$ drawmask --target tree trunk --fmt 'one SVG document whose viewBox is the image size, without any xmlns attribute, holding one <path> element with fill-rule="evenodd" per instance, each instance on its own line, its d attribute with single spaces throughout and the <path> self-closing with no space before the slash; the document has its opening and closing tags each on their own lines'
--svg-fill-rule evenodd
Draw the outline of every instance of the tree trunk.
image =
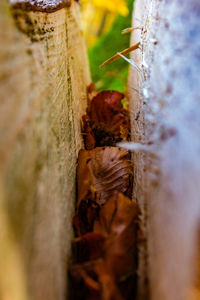
<svg viewBox="0 0 200 300">
<path fill-rule="evenodd" d="M 199 88 L 200 84 L 199 70 L 200 66 L 199 51 L 200 33 L 198 29 L 200 24 L 200 3 L 196 0 L 187 1 L 171 0 L 136 0 L 133 21 L 133 26 L 142 28 L 133 31 L 132 44 L 141 41 L 141 48 L 133 53 L 132 58 L 138 65 L 142 72 L 132 68 L 129 83 L 129 91 L 131 103 L 132 129 L 132 141 L 143 145 L 137 145 L 138 153 L 134 152 L 135 181 L 134 196 L 140 204 L 142 213 L 141 224 L 146 241 L 140 244 L 139 253 L 139 299 L 147 299 L 148 294 L 152 300 L 172 300 L 199 299 L 199 287 L 197 279 L 197 255 L 199 239 L 200 199 L 200 161 L 199 156 L 200 142 L 199 138 L 200 124 Z M 134 142 L 131 149 L 136 149 Z M 148 279 L 150 285 L 146 285 Z"/>
<path fill-rule="evenodd" d="M 80 123 L 81 117 L 85 110 L 87 103 L 87 86 L 90 82 L 87 57 L 80 27 L 79 5 L 74 1 L 70 7 L 53 7 L 53 13 L 43 9 L 35 9 L 21 4 L 11 9 L 6 0 L 1 0 L 0 7 L 0 93 L 1 97 L 0 118 L 0 226 L 1 230 L 0 239 L 0 298 L 4 300 L 25 300 L 29 299 L 44 300 L 66 299 L 67 285 L 67 267 L 69 260 L 72 233 L 71 222 L 75 198 L 75 181 L 77 153 L 82 146 Z"/>
</svg>

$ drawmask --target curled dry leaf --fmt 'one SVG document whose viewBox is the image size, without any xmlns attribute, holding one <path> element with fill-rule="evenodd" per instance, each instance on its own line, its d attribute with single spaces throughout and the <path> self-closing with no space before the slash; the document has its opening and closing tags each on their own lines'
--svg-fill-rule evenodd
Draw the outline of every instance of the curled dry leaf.
<svg viewBox="0 0 200 300">
<path fill-rule="evenodd" d="M 106 146 L 115 146 L 117 142 L 128 138 L 130 133 L 130 122 L 127 110 L 123 108 L 122 103 L 122 99 L 124 98 L 124 94 L 116 91 L 102 91 L 95 96 L 91 102 L 88 108 L 88 114 L 83 117 L 83 129 L 85 145 L 86 149 L 90 150 L 95 147 Z"/>
<path fill-rule="evenodd" d="M 80 265 L 76 265 L 71 268 L 70 273 L 73 280 L 74 287 L 73 289 L 74 293 L 73 298 L 79 300 L 77 299 L 86 300 L 123 300 L 120 294 L 120 291 L 115 282 L 115 281 L 107 269 L 107 267 L 103 259 L 98 260 L 94 261 Z"/>
<path fill-rule="evenodd" d="M 79 152 L 77 172 L 78 190 L 78 199 L 76 213 L 73 219 L 73 225 L 77 236 L 82 235 L 93 230 L 93 224 L 99 213 L 100 206 L 106 202 L 111 196 L 114 191 L 118 191 L 123 193 L 128 196 L 131 196 L 132 184 L 132 166 L 130 160 L 130 155 L 128 151 L 113 147 L 102 147 L 91 150 L 82 150 Z"/>
<path fill-rule="evenodd" d="M 137 225 L 139 210 L 137 203 L 133 202 L 122 194 L 116 192 L 106 203 L 101 209 L 99 219 L 95 221 L 94 226 L 94 232 L 99 233 L 107 237 L 106 242 L 104 254 L 104 258 L 108 269 L 110 273 L 115 279 L 117 283 L 123 287 L 123 294 L 129 286 L 124 285 L 126 281 L 128 283 L 132 277 L 133 282 L 135 281 L 136 265 L 137 237 Z"/>
<path fill-rule="evenodd" d="M 113 147 L 100 147 L 89 151 L 87 150 L 81 150 L 79 154 L 77 171 L 78 193 L 78 199 L 76 213 L 75 217 L 73 219 L 73 223 L 75 230 L 77 236 L 82 235 L 93 230 L 93 224 L 98 215 L 101 204 L 102 205 L 110 198 L 114 191 L 118 191 L 123 193 L 128 196 L 131 196 L 132 184 L 132 166 L 130 160 L 130 155 L 128 151 Z"/>
<path fill-rule="evenodd" d="M 134 296 L 136 277 L 136 262 L 137 258 L 136 251 L 138 207 L 136 203 L 131 201 L 132 183 L 133 178 L 132 173 L 132 166 L 129 152 L 112 146 L 123 139 L 128 140 L 130 132 L 130 123 L 127 110 L 123 109 L 122 102 L 124 95 L 116 91 L 104 91 L 95 95 L 93 84 L 88 87 L 88 98 L 89 104 L 87 113 L 83 118 L 83 133 L 86 150 L 81 150 L 78 157 L 77 176 L 77 198 L 76 213 L 73 219 L 73 223 L 75 231 L 77 237 L 73 240 L 73 250 L 75 263 L 70 270 L 74 292 L 73 299 L 92 300 L 121 300 L 130 299 Z"/>
<path fill-rule="evenodd" d="M 132 235 L 131 242 L 127 236 L 124 236 L 124 242 L 119 246 L 121 247 L 117 249 L 122 252 L 125 250 L 130 250 L 126 247 L 129 247 L 130 243 L 136 244 L 136 231 L 135 229 L 139 211 L 138 205 L 136 202 L 132 201 L 121 193 L 114 192 L 113 196 L 109 199 L 101 209 L 98 219 L 94 222 L 94 232 L 97 233 L 102 234 L 103 236 L 116 239 L 116 236 L 119 236 L 125 233 Z M 132 232 L 129 232 L 128 228 L 131 228 Z M 123 244 L 123 250 L 120 249 Z M 128 242 L 127 246 L 125 242 Z"/>
<path fill-rule="evenodd" d="M 130 299 L 134 292 L 135 275 L 136 267 L 135 250 L 136 252 L 136 231 L 138 214 L 139 212 L 138 205 L 122 194 L 116 192 L 113 197 L 111 197 L 101 209 L 98 220 L 95 221 L 94 228 L 94 232 L 81 237 L 75 240 L 75 243 L 79 242 L 83 247 L 79 249 L 82 252 L 81 257 L 82 260 L 94 259 L 101 256 L 101 259 L 94 260 L 87 263 L 80 264 L 73 267 L 72 266 L 71 273 L 73 280 L 78 286 L 82 286 L 83 291 L 82 295 L 86 295 L 86 299 L 91 299 L 110 300 L 114 299 L 119 300 L 126 299 Z"/>
<path fill-rule="evenodd" d="M 74 300 L 80 300 L 78 299 L 87 300 L 101 300 L 101 288 L 100 284 L 98 280 L 98 276 L 95 271 L 95 267 L 98 262 L 99 261 L 93 261 L 82 264 L 76 265 L 75 265 L 70 268 L 70 274 L 72 285 L 72 295 L 71 295 Z"/>
<path fill-rule="evenodd" d="M 79 263 L 90 260 L 94 260 L 103 255 L 103 251 L 105 246 L 105 238 L 102 234 L 93 232 L 91 232 L 79 237 L 74 239 L 72 244 L 73 248 L 73 252 L 76 262 Z"/>
<path fill-rule="evenodd" d="M 130 159 L 130 155 L 128 151 L 124 150 L 114 147 L 106 147 L 102 148 L 97 148 L 91 151 L 91 159 L 88 163 L 88 165 L 92 179 L 94 189 L 96 192 L 96 199 L 99 204 L 104 204 L 112 195 L 114 191 L 121 192 L 130 197 L 131 197 L 132 187 L 132 165 Z"/>
<path fill-rule="evenodd" d="M 81 150 L 79 154 L 77 171 L 78 187 L 78 207 L 83 199 L 87 199 L 88 191 L 92 196 L 93 200 L 100 205 L 104 204 L 110 197 L 114 191 L 118 191 L 123 193 L 128 196 L 131 196 L 132 180 L 132 165 L 130 159 L 130 155 L 128 151 L 114 147 L 100 147 L 94 149 L 90 151 L 85 150 Z"/>
<path fill-rule="evenodd" d="M 87 195 L 80 203 L 77 207 L 75 216 L 73 218 L 73 226 L 75 231 L 75 235 L 80 236 L 92 231 L 93 229 L 93 225 L 96 218 L 98 217 L 99 213 L 100 206 L 97 204 L 95 200 L 92 199 L 95 199 L 91 197 L 90 193 L 87 194 Z"/>
<path fill-rule="evenodd" d="M 99 260 L 75 266 L 72 267 L 70 272 L 73 279 L 74 287 L 74 299 L 89 300 L 124 300 L 121 296 L 120 291 L 114 279 L 108 270 L 105 262 L 103 259 L 99 259 Z M 78 285 L 78 290 L 77 288 Z"/>
</svg>

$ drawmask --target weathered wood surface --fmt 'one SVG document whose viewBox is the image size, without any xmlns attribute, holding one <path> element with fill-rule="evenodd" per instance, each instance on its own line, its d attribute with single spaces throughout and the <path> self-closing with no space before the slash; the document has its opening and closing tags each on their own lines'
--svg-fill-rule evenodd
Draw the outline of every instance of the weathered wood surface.
<svg viewBox="0 0 200 300">
<path fill-rule="evenodd" d="M 148 158 L 145 152 L 139 151 L 133 153 L 134 177 L 133 199 L 139 202 L 141 213 L 140 222 L 141 240 L 138 246 L 138 280 L 138 299 L 147 299 L 149 291 L 148 292 L 147 251 L 147 197 L 146 192 L 147 192 L 145 176 L 145 169 Z M 135 68 L 131 67 L 130 72 L 128 89 L 130 102 L 131 129 L 132 133 L 132 142 L 146 144 L 147 142 L 147 136 L 145 135 L 144 106 L 144 97 L 142 96 L 143 82 L 141 73 Z M 131 46 L 142 41 L 141 29 L 145 22 L 143 14 L 144 14 L 144 1 L 135 1 L 133 13 L 133 28 L 138 28 L 133 31 L 131 39 Z M 131 57 L 138 66 L 142 67 L 142 56 L 141 45 L 140 48 L 132 52 Z"/>
<path fill-rule="evenodd" d="M 146 151 L 141 151 L 134 153 L 135 175 L 135 186 L 134 197 L 139 201 L 143 213 L 141 222 L 147 241 L 147 248 L 144 243 L 140 245 L 139 286 L 139 299 L 147 299 L 148 290 L 145 281 L 147 277 L 149 281 L 149 295 L 152 300 L 174 300 L 199 299 L 199 284 L 196 278 L 198 265 L 197 254 L 199 237 L 200 205 L 200 142 L 199 138 L 200 122 L 199 88 L 200 84 L 199 69 L 200 65 L 199 52 L 200 33 L 198 29 L 200 24 L 200 3 L 196 0 L 189 1 L 145 0 L 136 0 L 133 26 L 142 28 L 133 32 L 132 43 L 141 42 L 141 49 L 134 52 L 132 57 L 141 69 L 141 73 L 132 68 L 129 83 L 131 106 L 133 142 L 145 144 Z M 136 147 L 133 143 L 132 148 Z"/>
<path fill-rule="evenodd" d="M 80 28 L 79 5 L 74 1 L 71 7 L 60 9 L 52 13 L 28 11 L 15 9 L 11 12 L 7 0 L 1 0 L 0 7 L 0 95 L 1 99 L 0 114 L 0 242 L 0 300 L 21 300 L 25 299 L 44 300 L 65 299 L 67 288 L 67 266 L 69 258 L 71 235 L 72 237 L 71 222 L 75 198 L 75 184 L 76 160 L 78 151 L 82 145 L 82 140 L 80 132 L 80 119 L 86 107 L 86 86 L 90 83 L 90 79 L 85 48 Z"/>
</svg>

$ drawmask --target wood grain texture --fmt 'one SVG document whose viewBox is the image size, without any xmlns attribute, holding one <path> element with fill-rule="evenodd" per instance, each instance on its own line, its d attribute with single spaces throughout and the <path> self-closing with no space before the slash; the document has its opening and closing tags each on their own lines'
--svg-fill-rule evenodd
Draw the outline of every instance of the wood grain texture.
<svg viewBox="0 0 200 300">
<path fill-rule="evenodd" d="M 144 143 L 146 152 L 134 153 L 135 181 L 135 189 L 134 196 L 139 202 L 143 213 L 140 225 L 145 228 L 147 247 L 141 245 L 140 249 L 139 282 L 139 299 L 145 299 L 145 278 L 149 279 L 149 293 L 150 299 L 175 300 L 199 299 L 198 285 L 195 281 L 198 265 L 197 257 L 200 213 L 200 164 L 199 155 L 200 143 L 198 138 L 200 129 L 199 116 L 200 111 L 199 100 L 199 68 L 200 64 L 199 55 L 199 25 L 200 5 L 198 1 L 143 0 L 135 2 L 134 26 L 142 29 L 133 32 L 133 43 L 141 41 L 141 49 L 134 53 L 132 57 L 141 69 L 141 73 L 132 68 L 129 84 L 131 98 L 133 141 L 139 143 Z M 135 118 L 139 110 L 140 112 L 139 118 Z M 148 256 L 148 261 L 144 258 Z M 138 91 L 132 90 L 132 87 Z"/>
<path fill-rule="evenodd" d="M 80 132 L 80 121 L 87 105 L 86 92 L 87 86 L 90 82 L 86 52 L 80 27 L 79 5 L 75 2 L 70 8 L 64 8 L 50 14 L 42 12 L 28 12 L 20 9 L 10 10 L 7 1 L 1 1 L 0 6 L 0 93 L 1 97 L 0 116 L 0 223 L 2 231 L 0 235 L 0 244 L 4 245 L 0 250 L 0 298 L 4 300 L 43 299 L 66 299 L 67 287 L 67 266 L 69 258 L 72 233 L 71 220 L 74 208 L 75 194 L 75 178 L 77 154 L 82 145 L 82 138 Z"/>
<path fill-rule="evenodd" d="M 146 185 L 145 174 L 146 161 L 149 159 L 145 152 L 138 151 L 132 154 L 133 160 L 134 181 L 133 194 L 133 199 L 138 202 L 141 210 L 140 221 L 141 241 L 138 246 L 139 263 L 138 270 L 138 299 L 148 299 L 148 285 L 147 262 L 147 198 L 146 193 L 147 189 Z M 132 135 L 132 141 L 135 143 L 140 143 L 145 144 L 147 140 L 145 133 L 144 108 L 144 100 L 141 96 L 143 87 L 143 80 L 140 72 L 136 69 L 131 67 L 129 78 L 129 90 L 128 90 L 130 102 L 131 129 Z M 145 13 L 144 1 L 136 0 L 134 5 L 132 26 L 139 29 L 134 30 L 131 39 L 131 45 L 142 41 L 142 35 L 141 31 L 142 25 L 141 19 Z M 137 49 L 136 51 L 132 52 L 131 57 L 138 66 L 141 66 L 142 58 L 142 53 L 141 49 Z"/>
</svg>

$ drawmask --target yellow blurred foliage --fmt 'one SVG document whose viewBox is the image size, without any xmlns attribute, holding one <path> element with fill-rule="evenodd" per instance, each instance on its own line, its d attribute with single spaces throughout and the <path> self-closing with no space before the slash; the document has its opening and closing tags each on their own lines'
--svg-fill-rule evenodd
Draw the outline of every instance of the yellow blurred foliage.
<svg viewBox="0 0 200 300">
<path fill-rule="evenodd" d="M 113 22 L 115 18 L 118 14 L 124 16 L 128 15 L 128 9 L 126 0 L 81 0 L 82 12 L 82 17 L 83 29 L 86 39 L 88 46 L 93 45 L 96 41 L 98 37 L 99 37 L 109 29 Z"/>
<path fill-rule="evenodd" d="M 123 0 L 93 0 L 93 2 L 96 7 L 105 9 L 111 12 L 118 13 L 124 16 L 126 16 L 128 13 L 128 9 L 125 1 Z"/>
</svg>

